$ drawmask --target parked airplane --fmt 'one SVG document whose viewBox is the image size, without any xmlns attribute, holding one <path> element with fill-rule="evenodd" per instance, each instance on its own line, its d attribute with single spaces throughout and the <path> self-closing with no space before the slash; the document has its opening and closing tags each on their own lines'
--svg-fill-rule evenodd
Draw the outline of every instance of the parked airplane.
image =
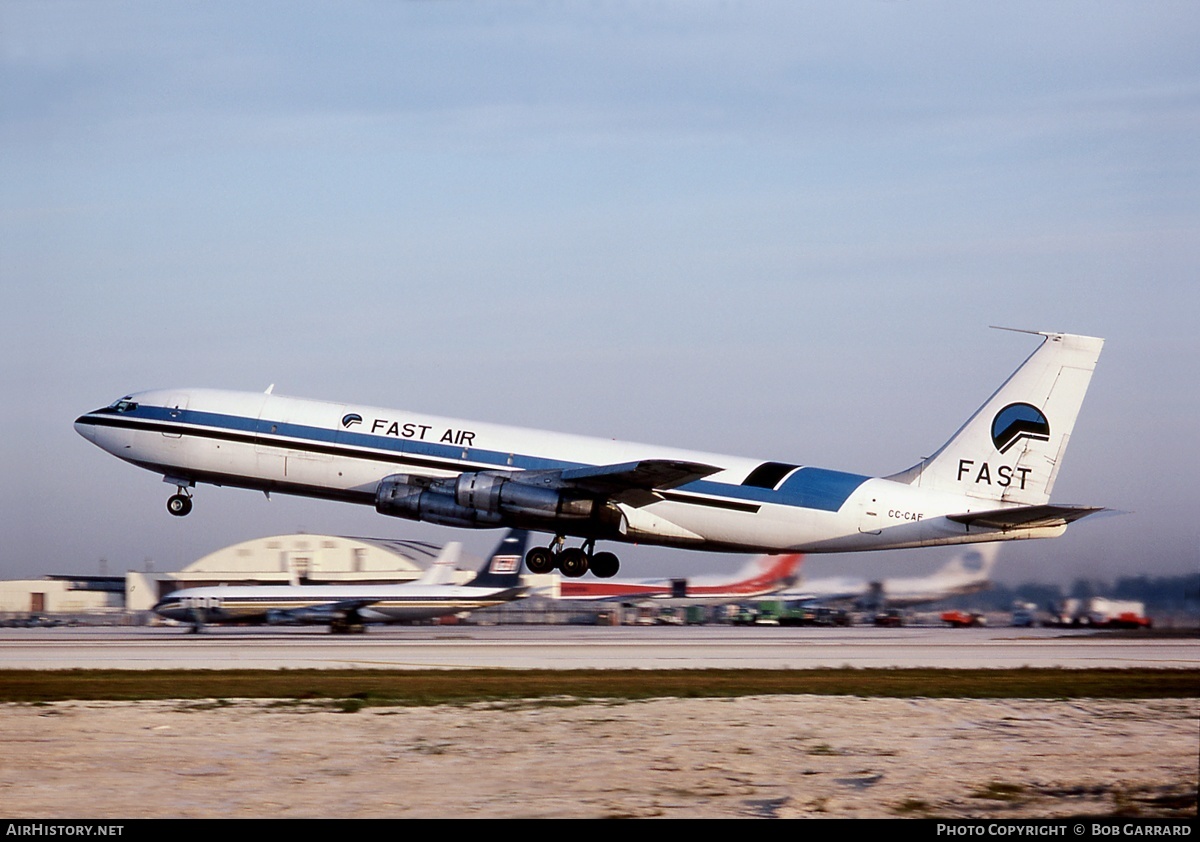
<svg viewBox="0 0 1200 842">
<path fill-rule="evenodd" d="M 793 585 L 797 579 L 796 573 L 803 559 L 801 554 L 787 554 L 778 556 L 764 555 L 753 558 L 732 576 L 703 576 L 688 578 L 666 578 L 630 580 L 586 581 L 566 579 L 559 582 L 555 598 L 566 600 L 600 600 L 636 602 L 648 599 L 660 604 L 697 604 L 729 602 L 770 594 Z"/>
<path fill-rule="evenodd" d="M 493 606 L 522 596 L 527 589 L 520 584 L 521 561 L 527 542 L 527 532 L 514 529 L 507 534 L 472 581 L 456 586 L 452 581 L 460 546 L 452 543 L 422 577 L 414 581 L 381 585 L 278 585 L 205 587 L 182 589 L 166 595 L 152 609 L 167 619 L 193 623 L 193 631 L 201 630 L 205 624 L 246 623 L 328 625 L 333 633 L 363 630 L 366 623 L 390 623 L 426 619 Z"/>
<path fill-rule="evenodd" d="M 861 608 L 910 607 L 983 591 L 992 586 L 991 576 L 1000 547 L 993 543 L 965 549 L 946 562 L 939 570 L 927 576 L 887 578 L 873 581 L 849 577 L 832 577 L 812 580 L 780 591 L 771 598 L 824 605 L 851 603 Z"/>
<path fill-rule="evenodd" d="M 1060 536 L 1068 524 L 1100 508 L 1049 504 L 1049 495 L 1104 340 L 1061 333 L 1041 333 L 1043 343 L 939 451 L 899 474 L 874 477 L 800 465 L 460 421 L 411 412 L 282 397 L 271 394 L 189 389 L 150 391 L 125 396 L 76 420 L 76 430 L 101 448 L 133 464 L 155 472 L 179 490 L 167 501 L 170 513 L 183 516 L 192 509 L 191 487 L 200 482 L 371 504 L 382 514 L 458 527 L 519 527 L 555 535 L 548 546 L 530 549 L 525 566 L 533 573 L 616 575 L 620 562 L 612 552 L 593 552 L 599 539 L 731 552 L 842 552 Z M 567 536 L 582 539 L 581 546 L 565 548 Z"/>
</svg>

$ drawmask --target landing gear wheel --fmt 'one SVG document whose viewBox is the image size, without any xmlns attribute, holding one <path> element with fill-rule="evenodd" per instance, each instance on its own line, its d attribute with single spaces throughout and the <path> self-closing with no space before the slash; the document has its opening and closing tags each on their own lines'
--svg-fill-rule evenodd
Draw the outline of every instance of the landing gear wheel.
<svg viewBox="0 0 1200 842">
<path fill-rule="evenodd" d="M 525 558 L 525 565 L 529 572 L 533 574 L 542 574 L 549 573 L 555 569 L 556 565 L 555 555 L 549 548 L 535 547 L 528 551 Z"/>
<path fill-rule="evenodd" d="M 570 548 L 562 551 L 560 555 L 560 568 L 564 576 L 571 578 L 577 578 L 583 576 L 587 571 L 589 566 L 587 554 L 582 548 Z"/>
<path fill-rule="evenodd" d="M 619 570 L 619 559 L 615 554 L 608 552 L 601 552 L 593 555 L 590 565 L 590 569 L 595 576 L 601 578 L 609 578 L 615 576 Z"/>
<path fill-rule="evenodd" d="M 190 497 L 182 494 L 175 494 L 170 497 L 167 502 L 167 509 L 170 514 L 181 517 L 187 515 L 192 509 L 192 501 Z"/>
</svg>

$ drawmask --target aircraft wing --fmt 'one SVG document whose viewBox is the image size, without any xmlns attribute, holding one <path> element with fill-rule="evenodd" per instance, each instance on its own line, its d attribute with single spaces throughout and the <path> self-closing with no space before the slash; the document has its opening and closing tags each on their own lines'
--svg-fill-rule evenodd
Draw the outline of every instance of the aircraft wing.
<svg viewBox="0 0 1200 842">
<path fill-rule="evenodd" d="M 530 587 L 522 585 L 497 591 L 489 595 L 489 599 L 502 601 L 506 602 L 525 597 L 529 595 Z"/>
<path fill-rule="evenodd" d="M 379 601 L 379 598 L 360 598 L 356 599 L 339 601 L 326 604 L 316 607 L 322 610 L 331 611 L 354 611 L 371 605 Z"/>
<path fill-rule="evenodd" d="M 1008 530 L 1062 525 L 1067 524 L 1091 514 L 1104 511 L 1104 507 L 1092 507 L 1048 504 L 1017 507 L 951 515 L 946 516 L 949 520 L 969 526 L 978 526 L 991 530 Z"/>
<path fill-rule="evenodd" d="M 558 473 L 563 484 L 606 496 L 615 502 L 621 502 L 636 506 L 643 506 L 662 499 L 653 492 L 657 489 L 671 489 L 719 472 L 721 468 L 707 464 L 681 461 L 652 459 L 611 465 L 566 469 Z"/>
<path fill-rule="evenodd" d="M 362 609 L 378 601 L 374 599 L 358 598 L 360 599 L 343 600 L 289 609 L 274 609 L 267 612 L 266 621 L 269 625 L 285 625 L 292 624 L 323 625 L 345 620 L 356 615 Z"/>
<path fill-rule="evenodd" d="M 834 592 L 817 592 L 798 589 L 792 590 L 782 590 L 774 593 L 761 595 L 754 598 L 754 602 L 771 601 L 797 602 L 804 606 L 818 606 L 835 605 L 839 603 L 852 603 L 862 598 L 866 592 L 866 586 L 857 589 Z"/>
</svg>

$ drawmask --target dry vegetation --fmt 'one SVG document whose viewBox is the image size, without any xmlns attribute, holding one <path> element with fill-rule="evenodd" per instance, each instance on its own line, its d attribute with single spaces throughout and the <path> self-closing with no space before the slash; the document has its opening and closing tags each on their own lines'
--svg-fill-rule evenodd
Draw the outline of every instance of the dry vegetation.
<svg viewBox="0 0 1200 842">
<path fill-rule="evenodd" d="M 1162 669 L 1014 669 L 941 670 L 937 669 L 817 669 L 809 670 L 408 670 L 0 670 L 0 702 L 245 698 L 306 700 L 323 699 L 357 700 L 362 705 L 415 705 L 571 696 L 577 699 L 705 698 L 789 694 L 906 698 L 1013 698 L 1046 699 L 1099 698 L 1192 698 L 1200 696 L 1200 676 L 1194 671 Z"/>
</svg>

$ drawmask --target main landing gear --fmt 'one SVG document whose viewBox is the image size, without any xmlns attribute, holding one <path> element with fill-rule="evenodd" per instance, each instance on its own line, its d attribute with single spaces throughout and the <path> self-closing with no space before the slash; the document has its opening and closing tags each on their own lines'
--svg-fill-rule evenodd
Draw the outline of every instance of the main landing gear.
<svg viewBox="0 0 1200 842">
<path fill-rule="evenodd" d="M 558 568 L 564 576 L 572 578 L 581 577 L 590 570 L 596 577 L 609 578 L 616 575 L 619 570 L 619 558 L 611 552 L 594 552 L 594 539 L 588 539 L 580 548 L 563 548 L 565 537 L 557 536 L 548 547 L 533 547 L 526 555 L 525 564 L 529 572 L 536 574 L 548 573 Z"/>
<path fill-rule="evenodd" d="M 366 633 L 366 625 L 357 619 L 348 618 L 346 619 L 335 620 L 330 623 L 330 632 L 333 634 L 361 634 Z"/>
</svg>

